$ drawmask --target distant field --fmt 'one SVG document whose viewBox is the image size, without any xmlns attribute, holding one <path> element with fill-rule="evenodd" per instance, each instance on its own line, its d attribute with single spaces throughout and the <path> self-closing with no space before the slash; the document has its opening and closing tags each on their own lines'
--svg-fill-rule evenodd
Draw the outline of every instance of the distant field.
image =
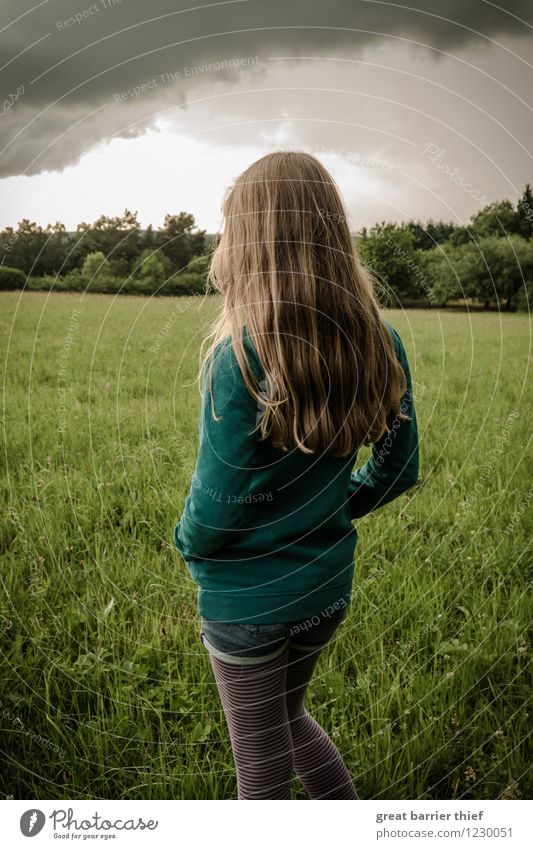
<svg viewBox="0 0 533 849">
<path fill-rule="evenodd" d="M 198 639 L 196 588 L 172 543 L 172 530 L 182 510 L 196 458 L 199 398 L 196 376 L 200 340 L 217 308 L 217 296 L 178 299 L 7 293 L 0 295 L 5 369 L 3 494 L 9 507 L 2 518 L 0 748 L 4 753 L 0 790 L 5 797 L 44 799 L 225 799 L 237 795 L 229 740 L 208 658 Z M 421 435 L 421 483 L 415 491 L 359 522 L 353 605 L 336 641 L 321 658 L 308 700 L 309 709 L 332 735 L 344 755 L 363 799 L 532 798 L 531 607 L 533 508 L 531 329 L 529 315 L 451 313 L 445 310 L 386 313 L 402 337 L 410 360 Z M 308 798 L 295 778 L 294 798 Z"/>
</svg>

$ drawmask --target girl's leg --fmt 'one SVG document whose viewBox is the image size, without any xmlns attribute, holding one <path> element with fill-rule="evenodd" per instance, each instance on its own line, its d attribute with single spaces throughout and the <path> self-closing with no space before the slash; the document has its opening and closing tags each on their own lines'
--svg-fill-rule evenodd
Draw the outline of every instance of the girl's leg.
<svg viewBox="0 0 533 849">
<path fill-rule="evenodd" d="M 308 650 L 298 649 L 291 644 L 288 659 L 286 704 L 290 725 L 294 757 L 294 769 L 307 791 L 313 799 L 358 799 L 355 788 L 341 755 L 328 735 L 306 710 L 304 706 L 305 694 L 317 662 L 321 649 Z"/>
<path fill-rule="evenodd" d="M 290 799 L 293 770 L 292 746 L 285 699 L 288 651 L 288 644 L 282 653 L 273 659 L 255 664 L 243 665 L 226 662 L 211 654 L 210 658 L 228 726 L 237 773 L 238 799 Z"/>
</svg>

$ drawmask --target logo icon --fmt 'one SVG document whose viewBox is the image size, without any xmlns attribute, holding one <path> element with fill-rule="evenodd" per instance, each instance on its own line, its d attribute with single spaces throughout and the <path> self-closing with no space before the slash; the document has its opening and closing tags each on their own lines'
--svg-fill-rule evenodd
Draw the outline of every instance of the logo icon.
<svg viewBox="0 0 533 849">
<path fill-rule="evenodd" d="M 37 809 L 30 809 L 23 813 L 20 819 L 20 828 L 23 835 L 29 837 L 33 837 L 41 831 L 45 823 L 46 818 L 43 812 Z"/>
</svg>

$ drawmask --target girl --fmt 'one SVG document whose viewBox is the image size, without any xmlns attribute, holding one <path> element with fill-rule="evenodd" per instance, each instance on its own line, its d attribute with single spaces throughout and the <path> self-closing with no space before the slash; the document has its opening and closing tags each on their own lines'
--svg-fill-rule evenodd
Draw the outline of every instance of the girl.
<svg viewBox="0 0 533 849">
<path fill-rule="evenodd" d="M 357 799 L 356 790 L 339 751 L 304 706 L 306 690 L 320 654 L 347 613 L 351 594 L 357 533 L 351 521 L 380 507 L 413 486 L 418 478 L 418 436 L 408 361 L 399 335 L 382 316 L 370 278 L 357 258 L 340 194 L 331 176 L 317 159 L 301 152 L 275 152 L 261 158 L 239 176 L 223 200 L 224 229 L 211 261 L 209 279 L 223 297 L 222 310 L 209 337 L 213 340 L 200 366 L 203 402 L 199 430 L 199 451 L 191 487 L 173 537 L 197 586 L 202 643 L 208 653 L 226 718 L 236 767 L 238 799 L 289 799 L 294 772 L 313 799 Z M 372 456 L 364 466 L 352 473 L 359 446 L 372 444 Z"/>
</svg>

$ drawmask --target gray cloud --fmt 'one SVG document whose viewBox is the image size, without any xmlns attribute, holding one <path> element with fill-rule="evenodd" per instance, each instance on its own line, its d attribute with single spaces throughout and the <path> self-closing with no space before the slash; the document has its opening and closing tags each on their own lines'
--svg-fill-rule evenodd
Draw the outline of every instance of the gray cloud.
<svg viewBox="0 0 533 849">
<path fill-rule="evenodd" d="M 389 3 L 360 0 L 272 0 L 242 0 L 194 6 L 194 0 L 152 0 L 149 5 L 141 0 L 53 0 L 33 9 L 28 0 L 4 0 L 0 14 L 1 91 L 4 101 L 0 123 L 0 175 L 35 174 L 43 170 L 62 170 L 97 142 L 115 136 L 132 136 L 142 132 L 168 107 L 186 106 L 191 99 L 216 91 L 232 91 L 246 79 L 255 84 L 269 74 L 268 56 L 321 56 L 354 57 L 375 46 L 421 43 L 427 45 L 428 57 L 438 61 L 445 52 L 463 51 L 470 46 L 491 48 L 491 41 L 506 36 L 528 36 L 533 18 L 531 1 L 506 0 L 498 5 L 480 0 L 450 0 L 445 5 L 435 0 L 412 2 L 412 10 Z M 243 60 L 239 68 L 230 64 L 233 59 Z"/>
</svg>

